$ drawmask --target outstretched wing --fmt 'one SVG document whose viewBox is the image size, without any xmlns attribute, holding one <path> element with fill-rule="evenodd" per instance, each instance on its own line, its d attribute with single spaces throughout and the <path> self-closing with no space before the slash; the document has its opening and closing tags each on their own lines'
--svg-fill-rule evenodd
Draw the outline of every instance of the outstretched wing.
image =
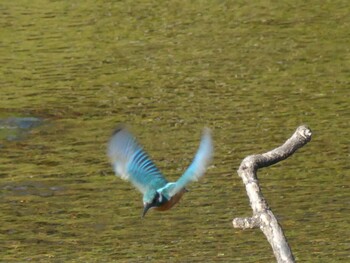
<svg viewBox="0 0 350 263">
<path fill-rule="evenodd" d="M 189 183 L 193 181 L 198 181 L 204 174 L 212 159 L 213 153 L 213 144 L 210 130 L 207 128 L 205 128 L 202 136 L 200 145 L 194 159 L 191 164 L 181 177 L 174 183 L 169 183 L 158 191 L 168 198 L 170 198 L 180 191 Z"/>
<path fill-rule="evenodd" d="M 108 144 L 108 155 L 117 176 L 129 181 L 144 194 L 148 189 L 156 189 L 168 183 L 161 173 L 141 147 L 131 133 L 124 127 L 120 125 L 114 132 Z"/>
</svg>

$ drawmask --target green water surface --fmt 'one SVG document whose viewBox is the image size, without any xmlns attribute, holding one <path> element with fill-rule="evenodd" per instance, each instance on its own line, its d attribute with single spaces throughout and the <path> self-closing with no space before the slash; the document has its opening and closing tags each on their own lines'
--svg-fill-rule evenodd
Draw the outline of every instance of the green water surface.
<svg viewBox="0 0 350 263">
<path fill-rule="evenodd" d="M 313 140 L 290 158 L 258 173 L 263 192 L 283 228 L 298 262 L 350 262 L 349 118 L 350 58 L 350 30 L 349 1 L 329 1 L 96 1 L 3 0 L 0 4 L 0 117 L 31 116 L 43 119 L 46 124 L 32 129 L 22 140 L 0 141 L 0 262 L 274 262 L 272 251 L 260 230 L 234 230 L 230 221 L 235 217 L 252 215 L 244 187 L 236 171 L 242 159 L 249 154 L 267 151 L 282 144 L 300 124 L 308 124 L 313 131 Z M 169 180 L 176 180 L 191 162 L 198 145 L 202 128 L 206 125 L 212 129 L 215 142 L 215 157 L 212 165 L 201 182 L 188 186 L 190 191 L 174 209 L 163 213 L 152 211 L 141 221 L 142 197 L 130 184 L 115 177 L 106 157 L 106 143 L 114 127 L 120 122 L 130 124 L 149 154 Z"/>
</svg>

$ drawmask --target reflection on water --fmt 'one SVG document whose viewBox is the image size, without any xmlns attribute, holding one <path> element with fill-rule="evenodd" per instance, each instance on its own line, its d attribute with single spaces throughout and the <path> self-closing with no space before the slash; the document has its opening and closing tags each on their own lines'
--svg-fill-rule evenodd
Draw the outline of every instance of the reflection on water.
<svg viewBox="0 0 350 263">
<path fill-rule="evenodd" d="M 30 130 L 42 124 L 43 120 L 39 118 L 31 117 L 10 117 L 8 118 L 0 118 L 0 139 L 5 139 L 9 141 L 16 140 L 17 140 L 24 137 Z"/>
<path fill-rule="evenodd" d="M 249 154 L 266 151 L 284 142 L 300 124 L 307 123 L 313 131 L 313 140 L 289 159 L 259 173 L 263 192 L 284 229 L 297 261 L 316 262 L 345 262 L 349 257 L 349 207 L 350 199 L 346 176 L 349 166 L 349 105 L 347 97 L 349 83 L 348 32 L 348 3 L 344 1 L 321 3 L 260 2 L 255 4 L 218 1 L 168 3 L 145 1 L 98 2 L 90 1 L 78 3 L 37 0 L 20 4 L 5 0 L 1 7 L 2 40 L 0 52 L 1 72 L 0 106 L 1 126 L 11 116 L 31 116 L 39 119 L 22 128 L 22 122 L 6 125 L 8 132 L 24 130 L 27 134 L 19 140 L 6 140 L 8 135 L 0 135 L 0 193 L 1 197 L 0 256 L 4 262 L 56 262 L 66 261 L 89 262 L 201 262 L 205 261 L 238 262 L 273 262 L 273 256 L 265 237 L 257 230 L 237 230 L 232 228 L 231 219 L 251 214 L 244 188 L 236 171 L 242 159 Z M 130 124 L 149 153 L 169 180 L 176 180 L 189 164 L 198 146 L 202 127 L 207 126 L 212 129 L 215 142 L 215 155 L 213 165 L 201 182 L 189 186 L 189 191 L 175 208 L 165 213 L 150 212 L 144 220 L 140 219 L 142 207 L 141 196 L 130 184 L 115 177 L 106 157 L 106 143 L 116 124 L 121 122 Z M 51 125 L 38 125 L 43 119 L 48 120 Z"/>
</svg>

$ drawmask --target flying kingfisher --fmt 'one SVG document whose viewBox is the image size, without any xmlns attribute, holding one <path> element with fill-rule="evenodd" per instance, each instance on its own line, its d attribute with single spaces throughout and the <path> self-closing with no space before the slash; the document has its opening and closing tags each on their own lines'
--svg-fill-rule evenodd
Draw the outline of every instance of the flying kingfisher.
<svg viewBox="0 0 350 263">
<path fill-rule="evenodd" d="M 179 179 L 175 182 L 168 182 L 163 175 L 148 156 L 134 137 L 125 126 L 121 125 L 114 131 L 108 145 L 108 155 L 115 171 L 116 175 L 131 182 L 143 195 L 143 203 L 144 207 L 142 217 L 144 217 L 150 208 L 161 211 L 167 210 L 176 204 L 187 190 L 185 186 L 192 181 L 196 181 L 203 176 L 212 159 L 213 151 L 213 146 L 210 129 L 206 128 L 203 131 L 200 146 L 191 164 Z"/>
</svg>

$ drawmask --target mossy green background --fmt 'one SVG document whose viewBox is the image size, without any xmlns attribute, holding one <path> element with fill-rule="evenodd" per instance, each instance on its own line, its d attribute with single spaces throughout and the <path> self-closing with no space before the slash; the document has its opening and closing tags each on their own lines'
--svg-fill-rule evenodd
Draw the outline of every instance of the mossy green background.
<svg viewBox="0 0 350 263">
<path fill-rule="evenodd" d="M 245 155 L 269 150 L 284 142 L 300 124 L 306 123 L 313 131 L 313 140 L 290 158 L 259 173 L 263 192 L 273 210 L 278 217 L 297 260 L 301 262 L 344 262 L 349 260 L 350 235 L 349 146 L 350 19 L 348 1 L 91 1 L 5 0 L 0 3 L 0 117 L 17 116 L 32 116 L 44 118 L 45 124 L 34 129 L 21 141 L 0 141 L 0 191 L 1 195 L 0 258 L 5 262 L 272 262 L 274 258 L 266 239 L 259 230 L 237 230 L 232 228 L 231 220 L 238 216 L 249 216 L 251 212 L 242 182 L 235 172 Z M 165 213 L 150 212 L 144 220 L 140 219 L 142 208 L 141 196 L 131 185 L 114 176 L 105 154 L 107 141 L 115 125 L 121 122 L 129 124 L 147 151 L 169 180 L 176 180 L 190 162 L 198 146 L 201 130 L 206 125 L 213 130 L 215 142 L 215 159 L 206 176 L 201 182 L 189 186 L 190 191 L 175 208 Z"/>
</svg>

